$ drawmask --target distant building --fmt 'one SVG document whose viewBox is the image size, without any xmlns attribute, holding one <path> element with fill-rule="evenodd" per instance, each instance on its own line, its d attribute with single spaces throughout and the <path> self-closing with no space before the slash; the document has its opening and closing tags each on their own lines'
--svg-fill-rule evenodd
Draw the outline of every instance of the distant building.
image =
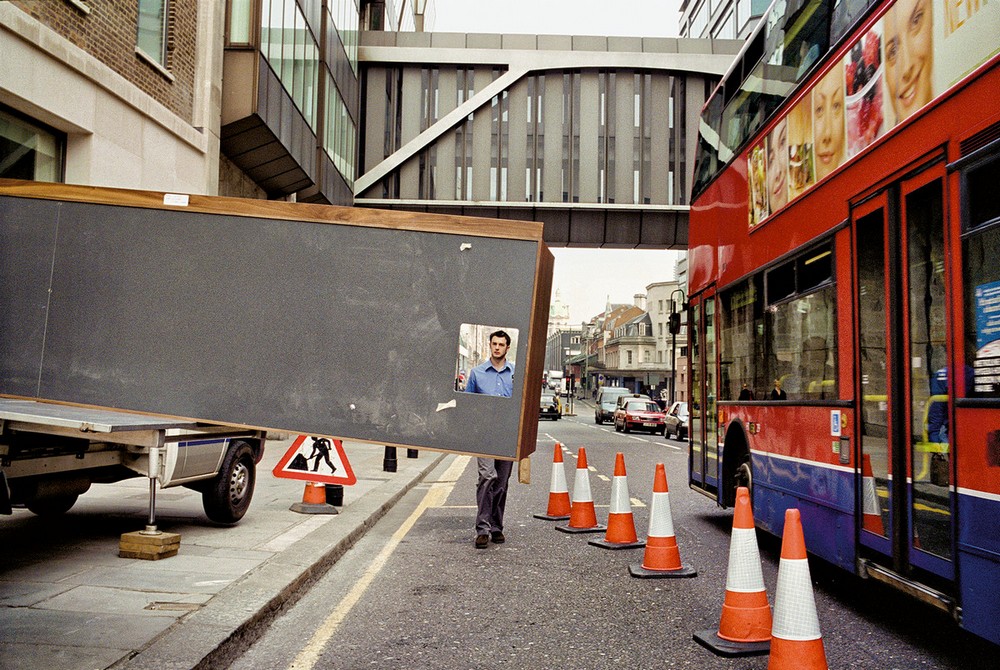
<svg viewBox="0 0 1000 670">
<path fill-rule="evenodd" d="M 771 3 L 767 0 L 682 0 L 680 8 L 679 32 L 681 37 L 745 40 Z"/>
<path fill-rule="evenodd" d="M 571 328 L 567 328 L 553 332 L 548 337 L 546 343 L 545 371 L 556 370 L 568 374 L 572 373 L 568 368 L 569 360 L 580 355 L 581 351 L 581 330 L 577 328 Z"/>
<path fill-rule="evenodd" d="M 687 337 L 685 329 L 675 335 L 669 332 L 670 315 L 674 312 L 682 312 L 682 306 L 686 299 L 686 287 L 676 280 L 649 284 L 646 288 L 649 310 L 655 341 L 655 361 L 665 373 L 654 387 L 657 391 L 665 391 L 665 397 L 677 399 L 672 390 L 681 386 L 680 375 L 674 373 L 679 367 L 680 359 L 684 360 L 686 369 L 687 345 Z"/>
<path fill-rule="evenodd" d="M 550 305 L 547 333 L 548 337 L 560 330 L 565 330 L 569 328 L 570 319 L 569 314 L 569 305 L 562 302 L 559 289 L 555 290 L 555 299 Z"/>
</svg>

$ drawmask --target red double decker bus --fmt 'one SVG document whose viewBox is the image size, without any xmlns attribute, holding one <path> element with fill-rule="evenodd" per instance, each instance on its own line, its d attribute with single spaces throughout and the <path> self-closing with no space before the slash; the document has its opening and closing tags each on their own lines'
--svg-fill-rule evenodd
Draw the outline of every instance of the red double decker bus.
<svg viewBox="0 0 1000 670">
<path fill-rule="evenodd" d="M 888 583 L 953 614 L 965 629 L 1000 644 L 1000 103 L 1000 3 L 971 0 L 776 0 L 702 111 L 689 231 L 690 485 L 728 508 L 739 485 L 750 486 L 756 525 L 780 536 L 786 508 L 800 508 L 809 551 L 851 572 Z"/>
</svg>

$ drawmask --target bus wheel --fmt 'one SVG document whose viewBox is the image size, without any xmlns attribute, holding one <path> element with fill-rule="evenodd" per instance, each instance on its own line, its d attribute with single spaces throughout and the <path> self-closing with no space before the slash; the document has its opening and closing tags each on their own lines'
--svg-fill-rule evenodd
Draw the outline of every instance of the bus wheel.
<svg viewBox="0 0 1000 670">
<path fill-rule="evenodd" d="M 749 459 L 742 462 L 737 468 L 734 477 L 734 502 L 735 500 L 735 490 L 742 486 L 746 488 L 750 491 L 752 499 L 752 469 Z"/>
</svg>

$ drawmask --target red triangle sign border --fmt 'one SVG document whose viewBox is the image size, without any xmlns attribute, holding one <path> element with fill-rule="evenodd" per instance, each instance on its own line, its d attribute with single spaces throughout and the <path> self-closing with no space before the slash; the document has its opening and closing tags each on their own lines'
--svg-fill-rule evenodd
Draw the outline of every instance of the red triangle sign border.
<svg viewBox="0 0 1000 670">
<path fill-rule="evenodd" d="M 342 467 L 342 472 L 329 475 L 311 471 L 289 468 L 287 466 L 297 454 L 301 453 L 302 446 L 308 439 L 312 439 L 314 444 L 318 438 L 306 435 L 299 435 L 275 466 L 272 472 L 273 476 L 280 478 L 286 478 L 326 484 L 335 484 L 352 485 L 358 482 L 344 451 L 342 441 L 338 439 L 329 439 Z M 304 456 L 308 461 L 309 456 Z"/>
</svg>

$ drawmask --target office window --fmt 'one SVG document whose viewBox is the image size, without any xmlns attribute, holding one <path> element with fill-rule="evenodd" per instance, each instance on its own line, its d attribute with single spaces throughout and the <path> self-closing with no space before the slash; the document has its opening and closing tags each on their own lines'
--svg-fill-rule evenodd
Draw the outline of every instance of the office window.
<svg viewBox="0 0 1000 670">
<path fill-rule="evenodd" d="M 65 142 L 64 136 L 20 116 L 0 108 L 0 178 L 8 178 L 61 183 L 63 179 L 64 148 Z"/>
<path fill-rule="evenodd" d="M 251 42 L 251 37 L 252 7 L 251 0 L 230 0 L 228 7 L 228 29 L 227 46 L 238 45 L 249 45 Z"/>
<path fill-rule="evenodd" d="M 138 23 L 137 46 L 144 54 L 162 66 L 166 67 L 166 51 L 168 19 L 168 0 L 139 0 L 138 7 Z"/>
</svg>

